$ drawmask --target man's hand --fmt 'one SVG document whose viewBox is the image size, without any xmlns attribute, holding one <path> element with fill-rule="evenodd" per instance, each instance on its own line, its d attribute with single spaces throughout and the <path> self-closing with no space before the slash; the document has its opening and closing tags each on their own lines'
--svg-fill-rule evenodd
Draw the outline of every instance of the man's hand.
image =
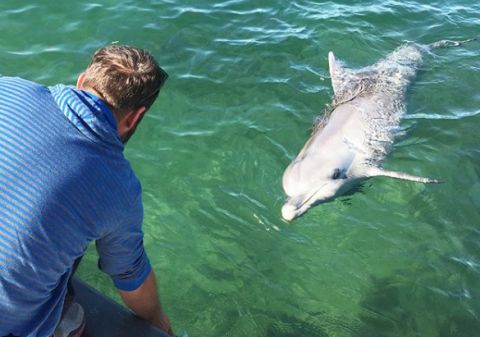
<svg viewBox="0 0 480 337">
<path fill-rule="evenodd" d="M 173 336 L 173 333 L 169 319 L 165 313 L 161 312 L 158 316 L 152 323 L 153 325 L 158 327 L 162 330 L 167 333 L 171 336 Z"/>
<path fill-rule="evenodd" d="M 125 304 L 137 315 L 172 336 L 173 336 L 171 325 L 167 316 L 163 311 L 160 302 L 156 284 L 156 280 L 154 272 L 152 271 L 141 286 L 137 289 L 133 291 L 126 291 L 118 290 Z"/>
</svg>

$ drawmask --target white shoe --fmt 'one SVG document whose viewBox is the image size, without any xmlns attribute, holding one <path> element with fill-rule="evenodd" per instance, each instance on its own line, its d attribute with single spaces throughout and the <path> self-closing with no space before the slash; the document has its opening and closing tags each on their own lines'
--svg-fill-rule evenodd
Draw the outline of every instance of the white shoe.
<svg viewBox="0 0 480 337">
<path fill-rule="evenodd" d="M 70 306 L 63 316 L 59 324 L 55 330 L 53 337 L 80 337 L 85 327 L 85 318 L 84 311 L 81 305 L 75 302 L 70 305 Z"/>
</svg>

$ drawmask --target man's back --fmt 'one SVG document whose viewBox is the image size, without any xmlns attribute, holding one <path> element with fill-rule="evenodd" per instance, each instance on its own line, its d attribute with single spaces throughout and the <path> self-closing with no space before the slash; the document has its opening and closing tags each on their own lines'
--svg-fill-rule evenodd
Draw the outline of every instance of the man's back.
<svg viewBox="0 0 480 337">
<path fill-rule="evenodd" d="M 125 253 L 122 262 L 122 249 L 140 244 L 143 236 L 140 229 L 142 216 L 140 186 L 123 155 L 123 147 L 117 135 L 113 117 L 106 113 L 107 108 L 94 96 L 82 91 L 63 86 L 47 88 L 18 78 L 0 77 L 0 337 L 11 333 L 20 337 L 33 336 L 48 336 L 52 333 L 60 317 L 73 262 L 83 255 L 90 241 L 100 239 L 97 243 L 104 270 L 114 276 L 123 272 L 120 267 L 122 263 L 126 266 L 137 264 L 135 274 L 149 272 L 149 264 L 142 248 Z M 109 257 L 115 250 L 119 252 L 120 262 L 109 261 Z M 124 248 L 119 243 L 127 242 Z"/>
</svg>

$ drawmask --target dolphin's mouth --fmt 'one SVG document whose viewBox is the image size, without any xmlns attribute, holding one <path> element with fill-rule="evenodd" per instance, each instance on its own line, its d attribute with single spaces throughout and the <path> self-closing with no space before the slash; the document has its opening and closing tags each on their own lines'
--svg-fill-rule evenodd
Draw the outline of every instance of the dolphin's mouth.
<svg viewBox="0 0 480 337">
<path fill-rule="evenodd" d="M 316 199 L 315 196 L 328 184 L 324 184 L 312 192 L 306 197 L 299 200 L 293 200 L 298 198 L 289 198 L 282 208 L 282 216 L 285 220 L 290 221 L 300 216 L 306 212 L 310 208 L 317 203 L 329 199 L 327 198 Z"/>
</svg>

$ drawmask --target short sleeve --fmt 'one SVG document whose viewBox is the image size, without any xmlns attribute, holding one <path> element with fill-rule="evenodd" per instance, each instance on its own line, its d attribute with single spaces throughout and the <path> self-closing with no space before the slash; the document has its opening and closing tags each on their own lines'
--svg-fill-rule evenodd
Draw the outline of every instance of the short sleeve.
<svg viewBox="0 0 480 337">
<path fill-rule="evenodd" d="M 141 228 L 143 219 L 143 208 L 140 196 L 131 209 L 122 219 L 121 223 L 102 237 L 96 241 L 96 246 L 99 256 L 99 268 L 106 273 L 110 275 L 115 285 L 119 290 L 128 291 L 136 290 L 145 280 L 151 271 L 151 266 L 143 244 L 143 233 Z"/>
</svg>

